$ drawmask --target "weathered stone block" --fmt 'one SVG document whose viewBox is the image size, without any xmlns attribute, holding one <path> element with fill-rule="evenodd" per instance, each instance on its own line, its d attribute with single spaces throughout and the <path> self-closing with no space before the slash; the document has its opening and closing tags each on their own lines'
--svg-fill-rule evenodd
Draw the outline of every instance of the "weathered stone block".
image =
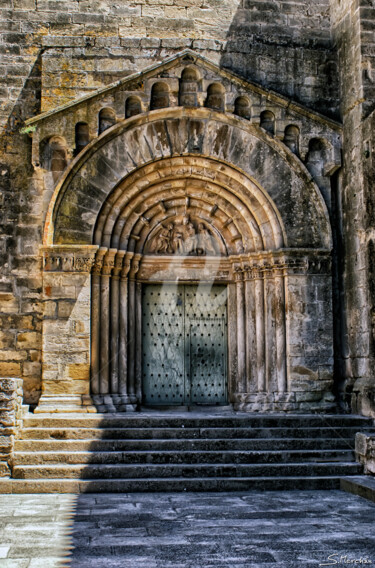
<svg viewBox="0 0 375 568">
<path fill-rule="evenodd" d="M 26 361 L 23 365 L 23 375 L 26 377 L 40 377 L 41 373 L 41 363 L 39 362 L 33 362 Z"/>
<path fill-rule="evenodd" d="M 76 394 L 80 395 L 85 394 L 89 394 L 89 384 L 87 380 L 77 379 L 67 380 L 63 380 L 59 379 L 54 381 L 46 380 L 43 381 L 44 393 L 49 394 L 59 395 L 68 394 Z"/>
<path fill-rule="evenodd" d="M 10 469 L 7 462 L 1 461 L 0 462 L 0 477 L 2 478 L 6 477 L 10 477 Z"/>
<path fill-rule="evenodd" d="M 18 377 L 21 376 L 21 364 L 16 362 L 1 362 L 0 360 L 0 376 Z"/>
<path fill-rule="evenodd" d="M 375 436 L 371 434 L 367 434 L 361 432 L 356 434 L 355 448 L 357 461 L 363 464 L 365 469 L 365 473 L 375 475 Z"/>
<path fill-rule="evenodd" d="M 8 332 L 0 331 L 0 349 L 7 349 L 12 347 L 15 343 L 15 332 L 9 331 Z"/>
<path fill-rule="evenodd" d="M 75 306 L 74 302 L 70 302 L 65 300 L 61 300 L 57 302 L 58 312 L 58 317 L 61 318 L 68 318 L 71 316 Z"/>
<path fill-rule="evenodd" d="M 41 346 L 41 335 L 36 332 L 27 332 L 23 333 L 17 333 L 17 346 L 21 349 L 35 349 Z"/>
<path fill-rule="evenodd" d="M 76 380 L 74 379 L 83 380 L 89 380 L 90 374 L 90 365 L 86 363 L 80 363 L 82 364 L 76 363 L 78 364 L 72 364 L 68 365 L 66 370 L 65 372 L 67 376 L 71 379 Z"/>
<path fill-rule="evenodd" d="M 44 313 L 45 317 L 48 317 L 55 318 L 57 314 L 57 302 L 55 301 L 45 301 L 43 305 L 44 309 Z"/>
</svg>

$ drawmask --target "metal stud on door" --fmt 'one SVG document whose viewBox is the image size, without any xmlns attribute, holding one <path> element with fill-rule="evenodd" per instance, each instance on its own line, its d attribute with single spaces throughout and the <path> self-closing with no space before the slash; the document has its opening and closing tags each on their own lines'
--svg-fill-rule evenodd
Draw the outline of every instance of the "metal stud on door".
<svg viewBox="0 0 375 568">
<path fill-rule="evenodd" d="M 143 380 L 144 402 L 151 405 L 212 404 L 225 404 L 227 400 L 227 375 L 226 370 L 227 336 L 226 321 L 227 289 L 221 285 L 164 285 L 145 285 L 143 296 Z"/>
<path fill-rule="evenodd" d="M 185 286 L 185 329 L 189 330 L 185 340 L 188 344 L 187 357 L 188 361 L 185 362 L 186 373 L 189 379 L 190 400 L 192 404 L 206 404 L 211 405 L 227 403 L 226 356 L 227 351 L 226 330 L 227 287 L 220 285 L 209 285 L 201 284 L 197 286 Z"/>
<path fill-rule="evenodd" d="M 183 288 L 176 285 L 146 285 L 143 290 L 142 331 L 143 339 L 142 354 L 144 403 L 151 405 L 180 405 L 185 404 L 185 372 L 184 349 L 184 331 Z"/>
</svg>

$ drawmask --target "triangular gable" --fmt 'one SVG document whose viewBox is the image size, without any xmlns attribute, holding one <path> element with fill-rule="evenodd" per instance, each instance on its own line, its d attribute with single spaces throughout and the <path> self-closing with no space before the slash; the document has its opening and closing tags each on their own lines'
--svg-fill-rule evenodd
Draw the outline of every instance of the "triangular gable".
<svg viewBox="0 0 375 568">
<path fill-rule="evenodd" d="M 244 79 L 232 72 L 221 68 L 211 61 L 189 49 L 186 49 L 167 59 L 162 63 L 152 65 L 144 70 L 131 75 L 108 86 L 99 89 L 93 93 L 31 118 L 25 121 L 25 131 L 30 131 L 35 129 L 28 128 L 52 118 L 56 118 L 58 114 L 74 111 L 80 107 L 89 105 L 101 99 L 105 100 L 119 92 L 132 92 L 139 90 L 151 79 L 156 78 L 168 79 L 179 78 L 173 76 L 173 69 L 181 66 L 190 64 L 202 69 L 212 82 L 221 81 L 227 84 L 233 84 L 234 88 L 242 94 L 248 93 L 268 106 L 275 106 L 283 109 L 287 109 L 289 113 L 326 125 L 333 130 L 340 131 L 342 127 L 339 123 L 288 98 L 256 83 Z"/>
</svg>

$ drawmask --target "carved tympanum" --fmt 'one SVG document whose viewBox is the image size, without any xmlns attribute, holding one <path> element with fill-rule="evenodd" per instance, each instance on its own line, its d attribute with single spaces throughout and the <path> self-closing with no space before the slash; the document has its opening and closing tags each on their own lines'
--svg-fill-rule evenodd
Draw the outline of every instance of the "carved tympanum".
<svg viewBox="0 0 375 568">
<path fill-rule="evenodd" d="M 215 240 L 209 228 L 203 222 L 193 223 L 188 215 L 184 215 L 181 221 L 173 221 L 163 224 L 152 239 L 149 248 L 150 253 L 166 255 L 173 254 L 184 256 L 189 255 L 196 255 L 200 256 L 207 255 L 213 256 L 218 254 L 215 244 Z"/>
</svg>

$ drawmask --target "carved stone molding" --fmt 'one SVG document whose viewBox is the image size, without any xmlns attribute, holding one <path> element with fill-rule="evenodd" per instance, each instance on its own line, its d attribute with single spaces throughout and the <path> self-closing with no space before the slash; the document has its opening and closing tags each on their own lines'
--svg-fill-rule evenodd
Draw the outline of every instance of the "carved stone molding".
<svg viewBox="0 0 375 568">
<path fill-rule="evenodd" d="M 252 280 L 262 278 L 269 278 L 277 276 L 317 274 L 326 275 L 331 273 L 331 252 L 326 250 L 302 249 L 284 249 L 278 251 L 241 255 L 237 257 L 232 257 L 233 267 L 235 279 L 239 281 L 242 277 L 246 280 Z"/>
<path fill-rule="evenodd" d="M 60 246 L 42 247 L 43 262 L 43 272 L 61 272 L 90 273 L 95 261 L 95 256 L 99 246 L 77 246 L 73 245 L 69 246 Z"/>
</svg>

